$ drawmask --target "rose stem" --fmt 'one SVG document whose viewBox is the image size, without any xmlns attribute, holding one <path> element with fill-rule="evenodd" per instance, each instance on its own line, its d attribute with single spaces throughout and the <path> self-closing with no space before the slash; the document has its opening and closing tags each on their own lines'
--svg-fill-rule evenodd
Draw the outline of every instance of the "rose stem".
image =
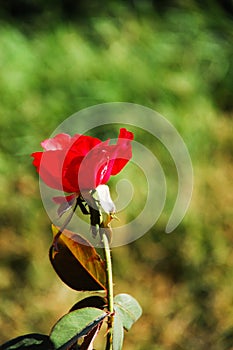
<svg viewBox="0 0 233 350">
<path fill-rule="evenodd" d="M 58 240 L 60 236 L 70 222 L 79 204 L 79 198 L 77 198 L 75 205 L 72 211 L 65 221 L 63 225 L 61 227 L 58 232 L 55 236 L 53 240 L 53 246 L 55 251 L 58 252 Z"/>
<path fill-rule="evenodd" d="M 106 349 L 104 350 L 111 350 L 112 348 L 112 344 L 113 338 L 112 340 L 113 334 L 112 330 L 113 324 L 113 316 L 114 312 L 113 301 L 113 281 L 112 266 L 111 253 L 109 245 L 109 241 L 104 229 L 103 230 L 102 235 L 102 239 L 104 247 L 104 255 L 106 263 L 107 281 L 107 292 L 108 306 L 108 310 L 110 313 L 110 315 L 108 319 L 108 329 L 107 338 Z"/>
</svg>

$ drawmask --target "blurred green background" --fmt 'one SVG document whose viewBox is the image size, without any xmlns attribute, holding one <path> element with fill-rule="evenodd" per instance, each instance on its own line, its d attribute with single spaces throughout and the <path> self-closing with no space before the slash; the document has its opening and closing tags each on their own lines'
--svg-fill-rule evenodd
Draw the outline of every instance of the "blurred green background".
<svg viewBox="0 0 233 350">
<path fill-rule="evenodd" d="M 160 219 L 149 233 L 133 243 L 113 250 L 115 291 L 130 293 L 139 300 L 143 308 L 143 316 L 125 337 L 124 349 L 130 350 L 205 349 L 218 350 L 233 349 L 233 237 L 232 233 L 233 205 L 232 177 L 233 173 L 232 73 L 233 39 L 232 18 L 233 14 L 232 1 L 168 1 L 160 2 L 146 0 L 87 2 L 41 0 L 37 1 L 11 0 L 0 8 L 0 262 L 0 342 L 29 332 L 48 333 L 55 321 L 64 314 L 75 301 L 75 294 L 58 279 L 50 266 L 47 253 L 51 241 L 50 222 L 41 202 L 37 175 L 31 164 L 30 153 L 40 149 L 40 141 L 48 137 L 61 122 L 76 111 L 99 103 L 121 101 L 137 103 L 152 108 L 165 116 L 179 131 L 188 147 L 193 162 L 195 183 L 191 206 L 181 225 L 170 236 L 163 232 L 174 202 L 177 183 L 173 165 L 167 153 L 155 143 L 152 148 L 164 166 L 170 188 L 165 209 Z M 126 213 L 130 219 L 133 213 L 129 206 Z M 126 171 L 133 173 L 133 167 L 129 164 Z M 95 348 L 102 349 L 100 342 Z"/>
</svg>

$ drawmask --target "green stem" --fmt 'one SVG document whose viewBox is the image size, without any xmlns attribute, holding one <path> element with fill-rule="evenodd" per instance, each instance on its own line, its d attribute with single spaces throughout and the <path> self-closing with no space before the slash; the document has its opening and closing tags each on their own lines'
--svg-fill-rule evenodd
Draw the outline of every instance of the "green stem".
<svg viewBox="0 0 233 350">
<path fill-rule="evenodd" d="M 113 346 L 112 344 L 113 330 L 113 315 L 114 311 L 113 300 L 113 281 L 112 266 L 111 253 L 109 245 L 109 241 L 107 236 L 104 230 L 103 229 L 102 238 L 102 239 L 104 247 L 104 254 L 106 263 L 107 281 L 107 292 L 108 306 L 108 310 L 110 313 L 110 315 L 108 319 L 108 331 L 107 336 L 106 349 L 104 350 L 112 350 Z"/>
</svg>

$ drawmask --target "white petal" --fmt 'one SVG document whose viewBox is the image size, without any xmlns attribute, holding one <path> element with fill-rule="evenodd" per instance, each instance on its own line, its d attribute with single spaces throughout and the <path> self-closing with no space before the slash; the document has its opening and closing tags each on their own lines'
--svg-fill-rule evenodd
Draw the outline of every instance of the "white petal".
<svg viewBox="0 0 233 350">
<path fill-rule="evenodd" d="M 106 213 L 115 213 L 116 209 L 114 204 L 111 198 L 109 188 L 107 185 L 99 185 L 96 189 L 96 190 L 100 204 L 103 209 Z"/>
</svg>

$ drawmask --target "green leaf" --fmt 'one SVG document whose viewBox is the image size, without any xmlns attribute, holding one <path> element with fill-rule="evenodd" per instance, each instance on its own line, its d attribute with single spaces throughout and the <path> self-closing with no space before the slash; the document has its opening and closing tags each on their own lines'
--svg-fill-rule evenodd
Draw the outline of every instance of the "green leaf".
<svg viewBox="0 0 233 350">
<path fill-rule="evenodd" d="M 50 335 L 50 339 L 54 345 L 55 350 L 59 349 L 60 350 L 64 350 L 71 346 L 81 337 L 88 334 L 91 330 L 97 326 L 107 315 L 107 313 L 97 308 L 88 307 L 86 308 L 79 309 L 68 314 L 62 317 L 55 325 L 52 330 Z"/>
<path fill-rule="evenodd" d="M 63 282 L 67 284 L 70 287 L 78 291 L 86 290 L 87 291 L 106 290 L 106 275 L 105 264 L 90 242 L 81 236 L 68 230 L 64 230 L 60 236 L 57 243 L 58 247 L 58 251 L 55 251 L 53 245 L 50 249 L 49 255 L 51 263 L 56 272 Z M 54 237 L 59 232 L 58 228 L 52 225 L 52 229 Z"/>
<path fill-rule="evenodd" d="M 0 350 L 53 350 L 54 348 L 49 338 L 50 337 L 46 335 L 36 334 L 28 334 L 13 339 L 7 342 L 0 346 Z"/>
<path fill-rule="evenodd" d="M 123 345 L 124 334 L 124 330 L 122 320 L 120 315 L 116 313 L 115 313 L 114 317 L 113 328 L 113 350 L 121 350 Z"/>
<path fill-rule="evenodd" d="M 123 293 L 116 296 L 115 295 L 114 302 L 114 306 L 115 312 L 120 316 L 123 325 L 126 330 L 129 330 L 132 326 L 138 319 L 141 316 L 142 312 L 141 306 L 139 304 L 136 299 L 131 296 Z"/>
</svg>

